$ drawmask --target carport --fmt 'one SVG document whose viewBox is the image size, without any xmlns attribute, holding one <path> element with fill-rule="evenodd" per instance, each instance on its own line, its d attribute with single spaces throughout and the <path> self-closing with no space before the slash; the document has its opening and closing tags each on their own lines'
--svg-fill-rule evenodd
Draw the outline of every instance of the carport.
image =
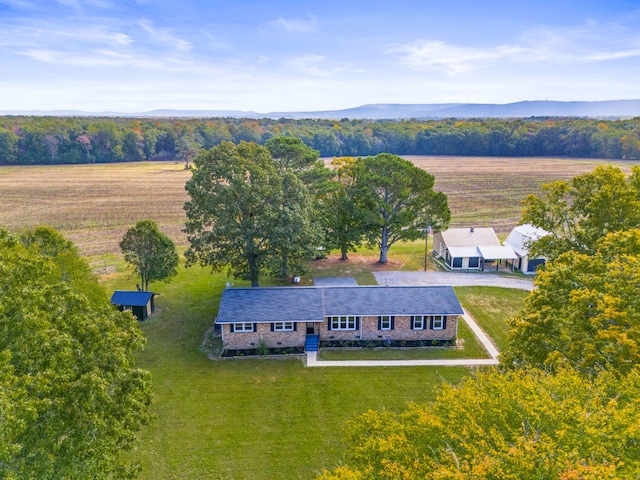
<svg viewBox="0 0 640 480">
<path fill-rule="evenodd" d="M 511 269 L 514 270 L 514 262 L 517 258 L 517 255 L 511 246 L 479 246 L 478 249 L 480 252 L 482 259 L 482 271 L 484 271 L 485 263 L 488 261 L 496 261 L 496 271 L 499 270 L 500 263 L 504 260 L 512 260 L 512 264 Z"/>
</svg>

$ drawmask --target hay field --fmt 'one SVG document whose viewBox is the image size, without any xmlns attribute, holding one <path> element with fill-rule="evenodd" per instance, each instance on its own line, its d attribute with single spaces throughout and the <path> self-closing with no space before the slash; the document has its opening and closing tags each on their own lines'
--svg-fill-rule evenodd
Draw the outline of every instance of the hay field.
<svg viewBox="0 0 640 480">
<path fill-rule="evenodd" d="M 16 231 L 40 225 L 49 225 L 59 230 L 77 245 L 85 255 L 94 256 L 119 252 L 118 243 L 126 229 L 143 219 L 153 219 L 180 246 L 186 245 L 186 238 L 181 231 L 185 220 L 183 205 L 188 198 L 183 186 L 190 175 L 181 162 L 142 162 L 138 163 L 87 165 L 0 167 L 0 196 L 3 206 L 0 210 L 0 226 Z M 499 232 L 508 232 L 520 219 L 521 201 L 530 193 L 538 193 L 542 183 L 560 179 L 566 179 L 591 170 L 600 164 L 613 162 L 591 160 L 529 158 L 461 157 L 439 157 L 407 156 L 406 158 L 435 175 L 437 188 L 447 194 L 452 212 L 452 226 L 493 226 Z M 638 162 L 616 162 L 625 171 Z"/>
</svg>

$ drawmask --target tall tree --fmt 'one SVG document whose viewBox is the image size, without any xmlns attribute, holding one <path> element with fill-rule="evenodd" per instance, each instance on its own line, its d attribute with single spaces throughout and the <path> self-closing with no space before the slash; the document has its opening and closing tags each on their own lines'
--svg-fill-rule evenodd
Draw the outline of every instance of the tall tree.
<svg viewBox="0 0 640 480">
<path fill-rule="evenodd" d="M 187 171 L 190 167 L 190 164 L 201 149 L 201 139 L 197 139 L 193 133 L 185 133 L 178 141 L 176 146 L 177 148 L 177 158 L 185 162 L 185 168 Z"/>
<path fill-rule="evenodd" d="M 601 480 L 605 479 L 636 478 L 640 475 L 640 455 L 637 426 L 640 421 L 640 374 L 637 368 L 624 378 L 607 373 L 593 380 L 567 369 L 554 374 L 537 370 L 517 370 L 501 373 L 494 370 L 479 372 L 456 385 L 444 385 L 435 402 L 427 404 L 411 404 L 404 412 L 370 411 L 349 422 L 345 430 L 346 459 L 344 465 L 320 476 L 321 480 L 398 479 L 505 479 L 514 480 L 535 478 Z"/>
<path fill-rule="evenodd" d="M 151 384 L 148 372 L 136 368 L 134 354 L 144 345 L 144 338 L 135 320 L 129 313 L 119 312 L 111 306 L 86 263 L 68 242 L 50 231 L 15 237 L 0 230 L 0 375 L 0 478 L 79 479 L 132 478 L 139 468 L 124 457 L 134 446 L 138 429 L 150 419 L 147 408 L 151 400 Z"/>
<path fill-rule="evenodd" d="M 348 253 L 355 250 L 362 244 L 366 230 L 366 226 L 370 221 L 371 212 L 358 206 L 357 188 L 354 167 L 356 159 L 351 157 L 342 157 L 332 161 L 333 168 L 332 173 L 333 177 L 324 193 L 320 197 L 321 222 L 325 231 L 326 244 L 328 248 L 341 250 L 341 260 L 348 261 Z"/>
<path fill-rule="evenodd" d="M 252 286 L 259 286 L 259 276 L 265 272 L 273 270 L 275 265 L 281 265 L 283 244 L 290 252 L 294 247 L 291 242 L 304 249 L 304 240 L 296 236 L 295 228 L 287 215 L 293 212 L 286 209 L 283 216 L 283 205 L 295 205 L 285 200 L 282 172 L 267 149 L 252 142 L 242 142 L 238 145 L 228 142 L 223 142 L 218 146 L 200 153 L 194 161 L 195 168 L 191 179 L 185 185 L 190 199 L 185 205 L 187 219 L 185 230 L 191 245 L 185 254 L 189 264 L 196 263 L 208 265 L 217 270 L 228 266 L 237 277 L 251 281 Z M 295 197 L 301 184 L 294 175 L 286 179 L 292 183 L 287 189 L 289 195 Z"/>
<path fill-rule="evenodd" d="M 290 272 L 290 265 L 296 275 L 304 272 L 303 262 L 313 257 L 315 250 L 321 243 L 321 231 L 317 222 L 312 221 L 312 217 L 316 217 L 316 206 L 313 202 L 308 190 L 317 191 L 322 188 L 322 183 L 326 181 L 326 175 L 321 174 L 327 170 L 319 159 L 319 153 L 309 147 L 301 140 L 297 138 L 284 136 L 271 137 L 265 144 L 279 168 L 282 176 L 282 185 L 283 191 L 279 225 L 280 232 L 276 237 L 277 241 L 273 244 L 281 256 L 280 269 L 280 277 L 287 278 Z"/>
<path fill-rule="evenodd" d="M 640 227 L 640 167 L 632 166 L 632 173 L 628 178 L 619 168 L 611 166 L 599 166 L 592 172 L 574 177 L 571 182 L 559 181 L 543 185 L 543 197 L 531 195 L 526 199 L 522 219 L 523 223 L 530 223 L 546 230 L 552 234 L 539 239 L 531 245 L 531 254 L 535 256 L 545 256 L 552 259 L 569 250 L 586 253 L 593 253 L 598 240 L 611 232 Z"/>
<path fill-rule="evenodd" d="M 130 228 L 125 234 L 120 243 L 120 247 L 123 253 L 125 261 L 134 266 L 135 271 L 140 277 L 142 290 L 148 291 L 149 283 L 162 280 L 168 281 L 177 274 L 177 268 L 179 260 L 175 245 L 171 239 L 159 230 L 157 224 L 151 220 L 144 220 L 136 223 L 135 227 Z"/>
<path fill-rule="evenodd" d="M 410 162 L 392 154 L 382 153 L 373 157 L 359 158 L 355 166 L 359 198 L 362 206 L 372 213 L 372 220 L 368 228 L 369 242 L 377 244 L 380 251 L 379 263 L 386 263 L 388 259 L 388 250 L 396 242 L 402 240 L 416 240 L 425 234 L 425 230 L 428 225 L 435 231 L 439 231 L 447 226 L 450 220 L 450 214 L 446 195 L 433 190 L 434 177 L 425 171 L 415 166 Z"/>
<path fill-rule="evenodd" d="M 592 255 L 571 251 L 562 254 L 537 275 L 534 289 L 527 299 L 525 309 L 510 322 L 510 347 L 500 356 L 504 365 L 512 367 L 527 365 L 549 368 L 557 368 L 568 365 L 586 374 L 595 374 L 602 370 L 612 370 L 624 374 L 640 363 L 640 305 L 637 300 L 640 289 L 640 229 L 609 234 L 598 242 L 596 252 Z"/>
</svg>

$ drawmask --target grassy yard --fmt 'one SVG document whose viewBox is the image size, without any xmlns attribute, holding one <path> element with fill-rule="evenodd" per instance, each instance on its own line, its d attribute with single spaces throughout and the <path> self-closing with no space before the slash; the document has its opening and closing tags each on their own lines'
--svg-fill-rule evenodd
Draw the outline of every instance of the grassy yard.
<svg viewBox="0 0 640 480">
<path fill-rule="evenodd" d="M 524 306 L 524 300 L 529 295 L 527 291 L 494 287 L 454 287 L 455 291 L 462 305 L 468 311 L 501 351 L 508 347 L 508 329 L 507 320 L 519 312 Z"/>
<path fill-rule="evenodd" d="M 141 325 L 148 341 L 146 350 L 139 355 L 139 364 L 152 372 L 155 391 L 152 409 L 157 418 L 152 425 L 144 429 L 140 446 L 134 455 L 143 465 L 142 479 L 200 478 L 207 479 L 306 479 L 315 477 L 322 469 L 336 466 L 341 454 L 341 433 L 346 421 L 370 409 L 401 410 L 409 401 L 424 402 L 434 398 L 435 389 L 443 380 L 455 382 L 470 371 L 463 368 L 398 367 L 381 369 L 358 368 L 324 368 L 306 369 L 298 358 L 278 360 L 261 359 L 209 360 L 198 348 L 207 330 L 212 324 L 226 276 L 196 267 L 181 270 L 171 284 L 155 283 L 152 290 L 159 292 L 156 315 Z M 103 276 L 107 290 L 134 287 L 136 279 L 128 276 L 122 263 L 107 262 L 110 273 Z"/>
</svg>

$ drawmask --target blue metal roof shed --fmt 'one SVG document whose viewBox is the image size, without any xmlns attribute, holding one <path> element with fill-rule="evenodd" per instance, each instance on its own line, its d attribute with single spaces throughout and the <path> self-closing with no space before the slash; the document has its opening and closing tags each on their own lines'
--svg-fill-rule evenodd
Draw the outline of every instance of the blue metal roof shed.
<svg viewBox="0 0 640 480">
<path fill-rule="evenodd" d="M 140 322 L 144 320 L 155 310 L 154 297 L 158 293 L 142 291 L 126 291 L 116 290 L 111 297 L 111 303 L 117 306 L 120 311 L 131 310 Z"/>
</svg>

